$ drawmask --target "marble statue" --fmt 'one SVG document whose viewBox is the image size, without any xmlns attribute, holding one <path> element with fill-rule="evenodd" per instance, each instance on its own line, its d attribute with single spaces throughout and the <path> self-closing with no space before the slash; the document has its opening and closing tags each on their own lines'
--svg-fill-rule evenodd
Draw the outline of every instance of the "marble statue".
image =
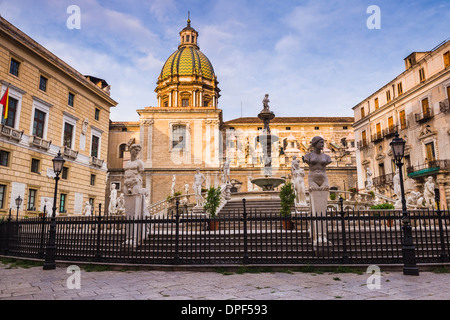
<svg viewBox="0 0 450 320">
<path fill-rule="evenodd" d="M 306 206 L 306 197 L 304 181 L 305 172 L 304 171 L 300 166 L 300 162 L 296 158 L 296 156 L 294 156 L 291 165 L 291 169 L 292 181 L 294 189 L 295 195 L 295 207 L 304 206 Z"/>
<path fill-rule="evenodd" d="M 366 191 L 370 191 L 371 190 L 373 185 L 372 176 L 373 174 L 369 167 L 367 167 L 366 172 Z"/>
<path fill-rule="evenodd" d="M 189 194 L 189 185 L 187 182 L 184 187 L 184 192 L 185 194 Z"/>
<path fill-rule="evenodd" d="M 117 199 L 117 213 L 119 214 L 123 214 L 125 211 L 125 202 L 124 195 L 122 192 L 119 197 Z"/>
<path fill-rule="evenodd" d="M 201 193 L 202 186 L 203 184 L 206 180 L 205 176 L 201 173 L 199 168 L 196 169 L 196 173 L 194 176 L 193 190 L 194 189 L 196 203 L 196 207 L 199 207 L 203 205 L 203 197 Z"/>
<path fill-rule="evenodd" d="M 407 200 L 407 206 L 411 206 L 415 207 L 418 206 L 418 202 L 419 199 L 421 199 L 421 193 L 416 191 L 412 191 L 409 196 L 408 195 L 406 202 Z M 421 205 L 418 207 L 422 207 L 422 205 Z"/>
<path fill-rule="evenodd" d="M 435 198 L 435 185 L 433 181 L 433 177 L 431 176 L 430 175 L 427 179 L 426 183 L 424 185 L 424 193 L 425 207 L 430 208 L 430 209 L 434 208 Z"/>
<path fill-rule="evenodd" d="M 402 202 L 401 204 L 402 199 L 401 198 L 401 194 L 400 177 L 398 167 L 395 172 L 395 174 L 393 178 L 394 192 L 397 198 L 395 203 L 394 206 L 397 209 L 401 209 L 402 207 Z"/>
<path fill-rule="evenodd" d="M 89 122 L 88 119 L 89 118 L 85 118 L 82 124 L 82 128 L 81 133 L 84 135 L 86 135 L 88 127 Z"/>
<path fill-rule="evenodd" d="M 86 201 L 85 204 L 85 208 L 84 206 L 83 212 L 84 216 L 91 216 L 92 214 L 92 207 L 89 201 Z"/>
<path fill-rule="evenodd" d="M 130 161 L 127 162 L 124 169 L 125 170 L 124 179 L 124 190 L 125 195 L 136 195 L 141 193 L 142 189 L 142 173 L 144 169 L 144 164 L 142 160 L 138 159 L 138 156 L 141 150 L 141 146 L 138 144 L 134 144 L 130 146 Z"/>
<path fill-rule="evenodd" d="M 313 147 L 313 151 L 309 153 L 304 156 L 304 162 L 308 164 L 309 166 L 308 182 L 310 190 L 329 190 L 329 184 L 328 177 L 326 173 L 326 166 L 332 162 L 331 157 L 328 155 L 323 153 L 322 151 L 324 147 L 324 139 L 319 136 L 315 136 L 311 141 L 311 146 Z"/>
<path fill-rule="evenodd" d="M 329 193 L 329 181 L 326 172 L 326 166 L 331 163 L 331 157 L 328 155 L 322 152 L 325 145 L 324 138 L 317 136 L 311 140 L 312 151 L 304 156 L 304 162 L 309 165 L 309 170 L 308 179 L 310 199 L 310 205 L 311 215 L 319 217 L 325 216 L 327 211 L 327 204 Z M 320 220 L 311 222 L 310 232 L 316 252 L 319 256 L 322 250 L 320 244 L 329 242 L 326 234 L 328 229 L 326 220 Z"/>
<path fill-rule="evenodd" d="M 230 166 L 231 160 L 227 158 L 223 165 L 222 170 L 222 183 L 229 183 L 231 179 L 230 178 Z"/>
<path fill-rule="evenodd" d="M 117 212 L 117 193 L 116 184 L 112 183 L 114 184 L 111 184 L 110 198 L 109 203 L 108 211 L 110 215 L 112 214 L 116 214 Z"/>
<path fill-rule="evenodd" d="M 174 196 L 175 192 L 176 176 L 177 175 L 173 175 L 171 189 L 171 196 Z"/>
<path fill-rule="evenodd" d="M 50 217 L 52 214 L 52 204 L 49 198 L 44 198 L 44 202 L 45 212 L 46 217 Z"/>
<path fill-rule="evenodd" d="M 262 103 L 263 101 L 263 111 L 266 112 L 270 112 L 269 103 L 270 101 L 268 97 L 269 97 L 269 94 L 265 94 L 265 98 L 264 96 Z"/>
</svg>

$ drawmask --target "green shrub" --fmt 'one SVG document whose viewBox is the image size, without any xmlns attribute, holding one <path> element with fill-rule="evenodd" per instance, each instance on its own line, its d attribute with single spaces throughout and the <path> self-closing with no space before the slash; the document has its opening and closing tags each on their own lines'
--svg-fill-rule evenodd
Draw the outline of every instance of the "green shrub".
<svg viewBox="0 0 450 320">
<path fill-rule="evenodd" d="M 291 182 L 287 182 L 281 187 L 280 192 L 281 208 L 280 213 L 282 217 L 289 217 L 291 212 L 291 208 L 294 203 L 295 199 L 295 193 Z"/>
<path fill-rule="evenodd" d="M 336 194 L 334 193 L 330 193 L 330 200 L 335 200 L 336 198 Z"/>
<path fill-rule="evenodd" d="M 389 209 L 395 209 L 394 205 L 389 203 L 384 203 L 382 204 L 375 205 L 369 208 L 372 210 Z"/>
</svg>

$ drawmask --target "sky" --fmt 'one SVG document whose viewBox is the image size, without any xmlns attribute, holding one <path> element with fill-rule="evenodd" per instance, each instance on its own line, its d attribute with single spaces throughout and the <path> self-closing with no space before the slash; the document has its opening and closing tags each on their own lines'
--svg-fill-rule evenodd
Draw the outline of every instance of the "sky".
<svg viewBox="0 0 450 320">
<path fill-rule="evenodd" d="M 137 121 L 139 117 L 135 110 L 157 105 L 155 89 L 158 76 L 165 61 L 176 50 L 179 43 L 179 33 L 186 25 L 188 10 L 192 25 L 199 33 L 198 41 L 200 49 L 211 61 L 218 79 L 221 92 L 218 107 L 223 110 L 224 121 L 242 117 L 256 116 L 262 108 L 263 95 L 269 93 L 270 107 L 276 116 L 353 116 L 353 107 L 404 71 L 404 58 L 414 51 L 428 51 L 450 37 L 450 0 L 425 1 L 343 0 L 336 1 L 314 0 L 285 0 L 281 1 L 267 0 L 128 0 L 68 0 L 0 0 L 0 15 L 83 74 L 105 79 L 111 86 L 111 97 L 119 104 L 111 110 L 111 121 Z M 79 8 L 79 16 L 74 16 L 75 11 L 69 9 L 74 5 Z M 374 4 L 379 10 L 369 10 Z M 68 27 L 78 23 L 77 28 Z"/>
</svg>

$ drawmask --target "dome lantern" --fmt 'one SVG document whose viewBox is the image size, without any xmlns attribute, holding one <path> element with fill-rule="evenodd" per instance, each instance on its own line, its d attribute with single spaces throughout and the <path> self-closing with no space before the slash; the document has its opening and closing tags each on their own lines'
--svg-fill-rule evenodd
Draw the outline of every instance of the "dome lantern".
<svg viewBox="0 0 450 320">
<path fill-rule="evenodd" d="M 188 11 L 188 15 L 187 26 L 181 31 L 180 32 L 180 43 L 179 48 L 183 47 L 184 46 L 194 46 L 198 49 L 199 48 L 197 44 L 198 33 L 195 29 L 191 27 L 190 13 Z"/>
</svg>

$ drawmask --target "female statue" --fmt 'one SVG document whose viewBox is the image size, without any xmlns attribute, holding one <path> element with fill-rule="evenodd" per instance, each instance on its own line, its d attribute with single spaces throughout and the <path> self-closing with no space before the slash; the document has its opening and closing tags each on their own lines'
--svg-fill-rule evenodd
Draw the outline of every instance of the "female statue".
<svg viewBox="0 0 450 320">
<path fill-rule="evenodd" d="M 295 194 L 295 206 L 304 205 L 306 205 L 306 196 L 305 191 L 304 180 L 305 172 L 300 166 L 299 160 L 296 159 L 296 156 L 294 156 L 292 161 L 291 168 L 292 181 L 293 183 Z"/>
<path fill-rule="evenodd" d="M 326 172 L 326 166 L 331 163 L 331 158 L 329 155 L 322 153 L 324 146 L 324 139 L 319 136 L 315 136 L 311 141 L 311 146 L 313 147 L 313 151 L 309 153 L 304 156 L 304 162 L 309 165 L 308 183 L 310 189 L 321 190 L 328 190 L 329 186 L 328 178 Z"/>
</svg>

